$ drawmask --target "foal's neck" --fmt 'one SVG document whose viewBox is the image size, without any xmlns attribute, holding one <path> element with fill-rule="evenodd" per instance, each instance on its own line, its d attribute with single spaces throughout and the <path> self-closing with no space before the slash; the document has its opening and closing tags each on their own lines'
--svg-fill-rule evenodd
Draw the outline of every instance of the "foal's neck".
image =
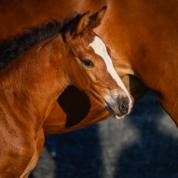
<svg viewBox="0 0 178 178">
<path fill-rule="evenodd" d="M 22 110 L 21 113 L 27 112 L 25 118 L 29 114 L 32 118 L 28 118 L 35 120 L 36 126 L 41 125 L 45 118 L 46 118 L 58 96 L 60 95 L 68 84 L 68 80 L 64 72 L 62 59 L 64 50 L 62 46 L 63 42 L 60 36 L 54 38 L 41 43 L 37 45 L 28 51 L 13 63 L 8 66 L 9 68 L 2 74 L 2 78 L 5 80 L 1 82 L 4 92 L 12 93 L 11 98 L 7 97 L 7 101 L 13 104 L 12 101 L 16 101 L 16 110 Z"/>
</svg>

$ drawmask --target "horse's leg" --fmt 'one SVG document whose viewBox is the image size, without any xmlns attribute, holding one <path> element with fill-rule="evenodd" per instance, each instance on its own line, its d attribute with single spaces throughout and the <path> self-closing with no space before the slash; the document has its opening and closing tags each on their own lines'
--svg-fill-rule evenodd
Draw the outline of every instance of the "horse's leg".
<svg viewBox="0 0 178 178">
<path fill-rule="evenodd" d="M 25 172 L 26 172 L 25 176 L 24 174 L 22 178 L 28 178 L 31 172 L 36 165 L 38 158 L 39 160 L 40 154 L 41 153 L 44 143 L 44 133 L 43 129 L 41 129 L 38 134 L 36 140 L 36 144 L 35 148 L 36 146 L 35 152 L 31 161 L 28 165 Z"/>
<path fill-rule="evenodd" d="M 39 159 L 39 157 L 41 152 L 43 148 L 45 138 L 44 135 L 44 131 L 42 127 L 41 129 L 36 140 L 36 141 L 37 155 Z"/>
</svg>

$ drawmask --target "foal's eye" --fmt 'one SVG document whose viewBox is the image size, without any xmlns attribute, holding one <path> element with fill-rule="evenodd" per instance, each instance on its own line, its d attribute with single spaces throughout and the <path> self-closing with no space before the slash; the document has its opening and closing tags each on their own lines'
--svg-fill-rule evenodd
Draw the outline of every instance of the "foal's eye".
<svg viewBox="0 0 178 178">
<path fill-rule="evenodd" d="M 86 66 L 87 67 L 94 67 L 94 63 L 89 59 L 85 58 L 87 59 L 83 59 L 81 60 L 82 64 Z"/>
</svg>

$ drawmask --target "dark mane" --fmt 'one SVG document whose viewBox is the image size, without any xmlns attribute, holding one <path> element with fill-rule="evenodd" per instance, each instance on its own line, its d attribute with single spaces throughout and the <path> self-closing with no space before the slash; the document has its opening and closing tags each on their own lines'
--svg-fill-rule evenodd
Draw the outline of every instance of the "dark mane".
<svg viewBox="0 0 178 178">
<path fill-rule="evenodd" d="M 73 32 L 75 28 L 77 23 L 83 15 L 79 14 L 69 20 L 65 20 L 62 24 L 59 22 L 55 20 L 51 20 L 50 22 L 43 24 L 37 27 L 32 28 L 25 31 L 21 34 L 17 34 L 16 36 L 9 39 L 3 40 L 0 43 L 0 69 L 1 69 L 7 66 L 10 62 L 12 60 L 16 58 L 31 48 L 31 47 L 40 42 L 46 40 L 51 37 L 52 37 L 58 33 L 60 33 L 64 39 L 65 41 L 65 33 L 68 32 Z"/>
</svg>

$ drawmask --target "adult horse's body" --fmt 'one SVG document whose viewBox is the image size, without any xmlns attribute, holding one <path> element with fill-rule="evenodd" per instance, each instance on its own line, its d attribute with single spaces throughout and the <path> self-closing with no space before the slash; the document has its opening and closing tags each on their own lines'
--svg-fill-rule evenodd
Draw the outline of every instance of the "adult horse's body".
<svg viewBox="0 0 178 178">
<path fill-rule="evenodd" d="M 178 2 L 175 0 L 171 0 L 168 2 L 160 0 L 155 1 L 153 0 L 133 0 L 135 1 L 124 0 L 120 1 L 116 0 L 103 0 L 97 1 L 91 0 L 85 1 L 83 0 L 79 1 L 75 0 L 65 1 L 66 0 L 54 1 L 46 0 L 42 2 L 26 0 L 19 2 L 14 0 L 13 2 L 5 1 L 1 3 L 1 14 L 0 19 L 2 26 L 0 33 L 2 38 L 15 34 L 30 25 L 38 24 L 45 19 L 68 16 L 69 15 L 76 11 L 94 10 L 104 4 L 107 4 L 109 8 L 104 21 L 100 28 L 96 30 L 104 39 L 112 50 L 112 54 L 115 60 L 113 61 L 117 67 L 118 72 L 123 75 L 128 74 L 134 74 L 144 81 L 145 84 L 152 89 L 160 93 L 159 99 L 164 108 L 171 116 L 178 125 L 178 113 L 177 106 L 178 102 L 177 97 L 178 82 L 177 81 L 178 72 L 177 68 L 178 64 L 177 60 L 178 56 L 177 50 L 178 46 L 178 36 L 177 32 L 178 24 Z M 55 111 L 65 117 L 56 103 Z"/>
<path fill-rule="evenodd" d="M 15 36 L 15 37 L 2 42 L 0 46 L 0 128 L 0 143 L 1 147 L 0 152 L 0 177 L 5 178 L 22 178 L 27 177 L 32 169 L 35 165 L 42 147 L 44 138 L 43 134 L 43 123 L 52 109 L 57 98 L 64 90 L 68 86 L 72 84 L 93 97 L 101 107 L 105 108 L 117 117 L 123 116 L 130 111 L 132 103 L 131 99 L 125 87 L 116 72 L 113 66 L 105 45 L 101 38 L 93 32 L 93 28 L 99 25 L 102 18 L 105 12 L 106 8 L 104 8 L 91 16 L 89 13 L 79 14 L 72 19 L 62 24 L 56 21 L 52 21 Z"/>
</svg>

